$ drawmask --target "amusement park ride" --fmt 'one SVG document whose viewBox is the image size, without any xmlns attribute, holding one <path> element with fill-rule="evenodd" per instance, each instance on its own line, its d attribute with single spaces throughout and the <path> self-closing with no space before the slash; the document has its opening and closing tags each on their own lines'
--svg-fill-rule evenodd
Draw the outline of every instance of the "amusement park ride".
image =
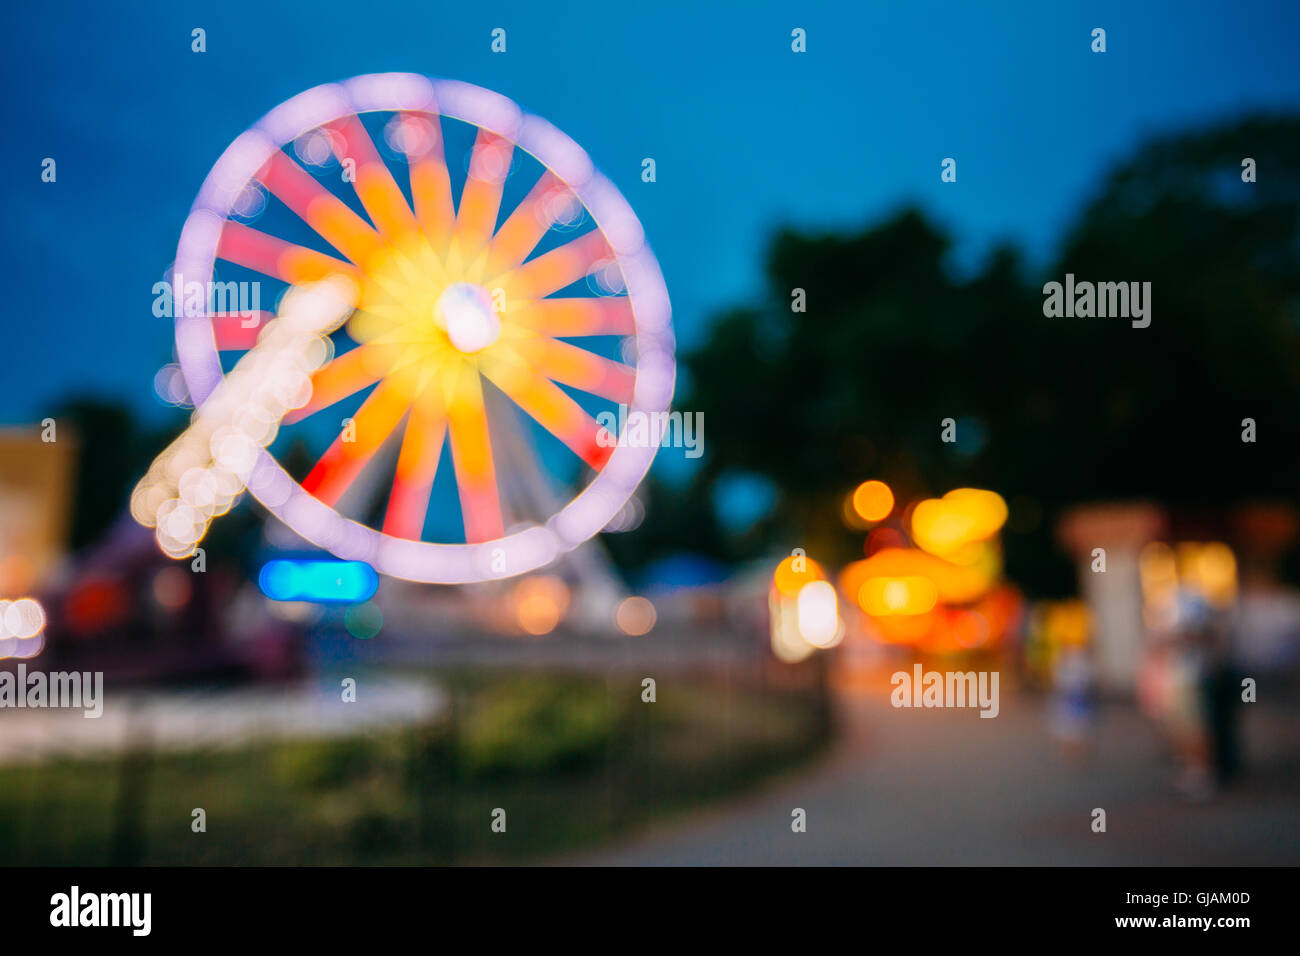
<svg viewBox="0 0 1300 956">
<path fill-rule="evenodd" d="M 630 205 L 569 136 L 497 94 L 464 82 L 384 73 L 317 87 L 289 99 L 233 141 L 208 174 L 182 230 L 173 273 L 209 287 L 216 275 L 249 270 L 276 289 L 277 313 L 245 317 L 176 295 L 175 347 L 195 413 L 187 431 L 158 458 L 132 497 L 132 512 L 172 558 L 193 554 L 211 521 L 225 513 L 244 489 L 301 538 L 345 561 L 365 562 L 384 575 L 415 582 L 462 584 L 522 576 L 568 556 L 580 575 L 608 590 L 611 577 L 597 556 L 573 553 L 617 517 L 650 467 L 661 436 L 642 442 L 613 441 L 594 417 L 614 406 L 661 424 L 673 393 L 675 363 L 669 300 L 662 274 Z M 458 538 L 428 530 L 438 474 L 453 477 L 463 530 Z M 559 490 L 572 475 L 536 447 L 544 432 L 559 440 L 582 469 L 568 494 Z M 310 445 L 316 436 L 318 459 L 296 480 L 278 459 L 295 439 Z M 266 214 L 273 205 L 289 210 L 316 235 L 309 241 L 286 238 Z M 338 413 L 369 390 L 346 419 Z"/>
</svg>

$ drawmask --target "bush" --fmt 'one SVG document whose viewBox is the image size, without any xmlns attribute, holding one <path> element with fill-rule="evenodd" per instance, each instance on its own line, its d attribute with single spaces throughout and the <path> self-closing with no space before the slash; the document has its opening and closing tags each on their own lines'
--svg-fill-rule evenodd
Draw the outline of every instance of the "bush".
<svg viewBox="0 0 1300 956">
<path fill-rule="evenodd" d="M 498 777 L 571 771 L 597 764 L 604 758 L 607 748 L 626 732 L 627 706 L 612 706 L 604 685 L 586 681 L 540 678 L 536 680 L 512 680 L 492 688 L 465 716 L 461 731 L 459 750 L 463 768 L 472 777 Z"/>
<path fill-rule="evenodd" d="M 297 742 L 286 745 L 275 753 L 275 773 L 280 781 L 291 786 L 315 790 L 338 788 L 355 782 L 371 770 L 374 759 L 374 744 L 364 736 L 351 739 Z"/>
</svg>

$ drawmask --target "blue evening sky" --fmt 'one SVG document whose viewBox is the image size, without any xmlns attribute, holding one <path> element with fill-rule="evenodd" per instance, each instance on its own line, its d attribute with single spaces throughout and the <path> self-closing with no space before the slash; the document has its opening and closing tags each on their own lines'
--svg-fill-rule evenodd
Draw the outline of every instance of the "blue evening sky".
<svg viewBox="0 0 1300 956">
<path fill-rule="evenodd" d="M 2 236 L 6 309 L 0 375 L 0 423 L 32 422 L 68 394 L 89 392 L 125 399 L 146 415 L 164 415 L 151 390 L 154 371 L 170 358 L 170 324 L 151 315 L 153 285 L 171 262 L 181 224 L 207 170 L 230 141 L 271 107 L 309 86 L 366 72 L 412 71 L 462 79 L 499 91 L 571 134 L 629 199 L 662 262 L 682 344 L 698 341 L 712 311 L 758 295 L 765 239 L 778 224 L 847 229 L 878 219 L 906 201 L 920 202 L 956 234 L 958 266 L 977 266 L 995 241 L 1013 239 L 1041 264 L 1108 166 L 1148 135 L 1256 110 L 1300 109 L 1300 72 L 1295 65 L 1295 3 L 826 2 L 458 3 L 352 0 L 347 2 L 77 3 L 51 0 L 6 8 L 2 59 L 8 102 L 3 163 L 6 221 Z M 940 160 L 958 158 L 958 184 L 940 184 Z M 1107 29 L 1108 53 L 1091 54 L 1089 31 Z M 57 184 L 40 183 L 42 158 L 58 160 Z M 207 29 L 207 53 L 190 52 L 192 27 Z M 507 29 L 507 53 L 490 52 L 490 30 Z M 658 182 L 641 183 L 641 159 L 656 159 Z M 792 54 L 790 32 L 807 30 L 808 53 Z"/>
</svg>

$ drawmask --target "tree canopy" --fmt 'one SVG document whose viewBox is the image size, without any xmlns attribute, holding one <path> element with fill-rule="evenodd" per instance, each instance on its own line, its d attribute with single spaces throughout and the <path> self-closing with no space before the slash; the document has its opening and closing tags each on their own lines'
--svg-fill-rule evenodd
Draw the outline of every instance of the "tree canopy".
<svg viewBox="0 0 1300 956">
<path fill-rule="evenodd" d="M 1300 465 L 1300 118 L 1261 118 L 1151 141 L 1114 169 L 1063 240 L 1059 257 L 1043 276 L 1029 277 L 1015 248 L 999 248 L 973 278 L 957 278 L 948 265 L 950 237 L 914 207 L 853 234 L 778 232 L 770 242 L 763 295 L 717 316 L 703 345 L 684 357 L 690 387 L 676 405 L 705 414 L 705 463 L 688 489 L 651 488 L 652 521 L 622 553 L 691 547 L 734 559 L 763 549 L 802 546 L 835 562 L 861 555 L 861 535 L 843 527 L 839 502 L 860 480 L 883 478 L 907 498 L 974 484 L 1032 504 L 1043 519 L 1007 547 L 1012 573 L 1045 592 L 1069 587 L 1069 568 L 1051 543 L 1051 520 L 1070 503 L 1142 497 L 1173 505 L 1217 507 L 1257 498 L 1295 500 Z M 1084 282 L 1151 282 L 1151 325 L 1136 329 L 1124 318 L 1046 318 L 1043 285 L 1069 273 Z M 728 536 L 705 507 L 718 478 L 733 470 L 763 476 L 779 491 L 776 507 L 755 528 Z M 941 420 L 955 419 L 957 442 L 940 442 Z M 1244 418 L 1257 422 L 1257 442 L 1242 443 Z M 1256 161 L 1257 182 L 1243 182 L 1243 159 Z M 807 311 L 792 311 L 796 288 L 804 290 Z"/>
</svg>

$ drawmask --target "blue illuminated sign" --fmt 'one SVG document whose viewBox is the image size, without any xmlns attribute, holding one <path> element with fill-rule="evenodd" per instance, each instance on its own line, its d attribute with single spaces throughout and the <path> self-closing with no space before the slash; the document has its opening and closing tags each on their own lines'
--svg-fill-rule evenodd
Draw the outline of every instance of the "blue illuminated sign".
<svg viewBox="0 0 1300 956">
<path fill-rule="evenodd" d="M 366 601 L 376 593 L 379 575 L 365 562 L 331 560 L 277 559 L 266 562 L 259 575 L 259 587 L 266 596 L 277 601 L 304 601 L 322 603 L 357 603 Z"/>
</svg>

